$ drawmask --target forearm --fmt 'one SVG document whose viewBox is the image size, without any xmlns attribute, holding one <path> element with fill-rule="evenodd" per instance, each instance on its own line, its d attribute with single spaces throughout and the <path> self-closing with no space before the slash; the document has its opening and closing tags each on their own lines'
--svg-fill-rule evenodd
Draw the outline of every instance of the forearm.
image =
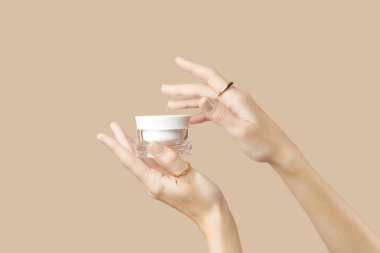
<svg viewBox="0 0 380 253">
<path fill-rule="evenodd" d="M 224 205 L 219 206 L 212 212 L 200 222 L 198 224 L 206 239 L 209 253 L 242 253 L 242 249 L 239 237 L 237 228 L 233 217 L 226 203 L 222 204 Z"/>
<path fill-rule="evenodd" d="M 297 149 L 294 154 L 285 164 L 279 165 L 272 165 L 274 169 L 278 172 L 291 191 L 307 213 L 311 220 L 330 252 L 335 253 L 356 253 L 360 252 L 373 253 L 380 253 L 380 244 L 379 239 L 375 234 L 360 218 L 317 173 L 310 165 Z"/>
</svg>

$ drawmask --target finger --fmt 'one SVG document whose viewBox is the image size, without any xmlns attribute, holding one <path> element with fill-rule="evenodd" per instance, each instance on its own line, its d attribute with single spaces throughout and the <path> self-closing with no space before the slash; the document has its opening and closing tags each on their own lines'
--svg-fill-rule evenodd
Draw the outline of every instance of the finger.
<svg viewBox="0 0 380 253">
<path fill-rule="evenodd" d="M 182 58 L 180 57 L 176 57 L 175 61 L 178 66 L 188 72 L 208 82 L 212 79 L 215 79 L 218 75 L 218 73 L 213 69 Z"/>
<path fill-rule="evenodd" d="M 151 158 L 141 158 L 141 159 L 149 168 L 154 169 L 158 171 L 163 175 L 169 175 L 171 174 L 168 170 L 164 168 L 153 159 Z"/>
<path fill-rule="evenodd" d="M 228 81 L 219 73 L 214 69 L 209 67 L 203 66 L 199 64 L 184 59 L 178 56 L 175 60 L 176 64 L 183 69 L 193 74 L 198 77 L 202 78 L 203 79 L 217 92 L 225 88 L 228 83 Z"/>
<path fill-rule="evenodd" d="M 146 164 L 139 159 L 135 157 L 135 155 L 129 151 L 123 146 L 113 138 L 105 134 L 101 133 L 97 135 L 97 139 L 100 141 L 112 151 L 117 156 L 124 166 L 128 168 L 141 182 L 145 184 L 146 183 L 146 179 L 150 169 L 148 168 Z"/>
<path fill-rule="evenodd" d="M 154 157 L 157 162 L 170 171 L 174 173 L 179 173 L 183 171 L 186 167 L 187 166 L 184 160 L 179 157 L 176 153 L 176 152 L 169 148 L 159 142 L 154 142 L 150 143 L 149 148 Z"/>
<path fill-rule="evenodd" d="M 200 99 L 199 106 L 206 117 L 210 120 L 214 122 L 227 130 L 230 134 L 234 135 L 238 129 L 239 130 L 242 127 L 243 123 L 241 119 L 237 118 L 234 114 L 230 112 L 228 108 L 226 108 L 223 104 L 216 100 L 213 100 L 209 98 L 205 97 L 204 97 Z"/>
<path fill-rule="evenodd" d="M 168 102 L 168 107 L 172 109 L 181 109 L 198 108 L 199 106 L 199 102 L 200 98 L 188 98 L 188 99 L 170 100 Z"/>
<path fill-rule="evenodd" d="M 111 128 L 117 141 L 131 152 L 134 152 L 133 145 L 133 141 L 125 132 L 121 126 L 121 125 L 115 122 L 112 122 L 110 125 Z"/>
<path fill-rule="evenodd" d="M 164 94 L 168 95 L 179 96 L 194 96 L 201 97 L 205 96 L 212 97 L 216 97 L 217 93 L 209 86 L 207 84 L 199 83 L 193 83 L 189 84 L 175 84 L 167 85 L 165 84 L 161 86 L 161 90 Z"/>
<path fill-rule="evenodd" d="M 206 113 L 201 112 L 196 114 L 192 116 L 191 116 L 190 120 L 190 124 L 199 124 L 210 120 L 209 119 L 205 114 Z"/>
</svg>

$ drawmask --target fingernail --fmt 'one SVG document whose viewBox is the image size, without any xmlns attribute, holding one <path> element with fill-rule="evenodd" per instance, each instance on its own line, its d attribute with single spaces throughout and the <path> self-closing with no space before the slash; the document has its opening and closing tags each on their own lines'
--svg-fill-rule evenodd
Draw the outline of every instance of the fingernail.
<svg viewBox="0 0 380 253">
<path fill-rule="evenodd" d="M 97 134 L 96 138 L 99 140 L 102 140 L 102 134 L 98 133 L 100 134 Z"/>
<path fill-rule="evenodd" d="M 163 151 L 164 147 L 161 143 L 157 142 L 153 142 L 150 144 L 150 148 L 153 153 L 158 154 L 159 154 Z"/>
<path fill-rule="evenodd" d="M 209 112 L 213 110 L 214 104 L 210 99 L 206 99 L 202 106 L 205 112 Z"/>
</svg>

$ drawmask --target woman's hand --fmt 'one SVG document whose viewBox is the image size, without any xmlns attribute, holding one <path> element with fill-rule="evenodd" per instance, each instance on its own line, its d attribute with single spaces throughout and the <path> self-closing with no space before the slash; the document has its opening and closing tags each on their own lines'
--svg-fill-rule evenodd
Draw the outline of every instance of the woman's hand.
<svg viewBox="0 0 380 253">
<path fill-rule="evenodd" d="M 198 83 L 193 83 L 166 85 L 162 85 L 161 89 L 164 94 L 171 95 L 179 95 L 183 98 L 168 101 L 168 107 L 176 109 L 200 108 L 201 112 L 191 117 L 191 123 L 196 124 L 211 120 L 225 129 L 233 138 L 247 155 L 254 160 L 260 162 L 267 162 L 273 164 L 287 163 L 296 147 L 285 134 L 267 115 L 256 103 L 249 93 L 233 86 L 220 96 L 217 94 L 225 88 L 228 82 L 225 78 L 214 69 L 203 66 L 178 57 L 176 57 L 176 64 L 183 69 L 204 80 L 204 82 Z"/>
<path fill-rule="evenodd" d="M 147 158 L 136 158 L 134 151 L 134 144 L 130 137 L 125 133 L 120 125 L 112 122 L 111 127 L 114 137 L 109 136 L 101 133 L 96 136 L 99 140 L 112 150 L 122 163 L 126 167 L 142 182 L 148 192 L 152 197 L 165 203 L 175 208 L 189 217 L 196 222 L 206 238 L 208 247 L 210 253 L 241 253 L 242 251 L 238 233 L 235 222 L 226 202 L 218 186 L 194 168 L 190 169 L 188 173 L 180 177 L 175 180 L 172 176 L 172 172 L 178 173 L 182 171 L 186 168 L 186 163 L 171 149 L 157 142 L 150 143 L 149 148 L 155 159 Z"/>
<path fill-rule="evenodd" d="M 218 92 L 224 89 L 228 83 L 217 71 L 177 57 L 176 62 L 178 66 L 203 79 L 205 83 L 162 85 L 162 92 L 169 95 L 180 95 L 185 96 L 178 100 L 168 102 L 168 106 L 175 109 L 194 108 L 200 107 L 201 113 L 193 116 L 191 122 L 195 124 L 211 120 L 226 129 L 249 157 L 256 161 L 270 163 L 274 169 L 278 172 L 308 215 L 330 252 L 334 253 L 343 252 L 347 253 L 366 252 L 380 253 L 380 240 L 376 235 L 318 174 L 307 161 L 295 145 L 283 132 L 264 112 L 247 92 L 232 87 L 219 97 Z M 300 173 L 287 173 L 289 172 L 302 172 Z"/>
<path fill-rule="evenodd" d="M 166 203 L 171 206 L 177 209 L 197 222 L 198 224 L 203 222 L 206 217 L 217 209 L 225 205 L 225 201 L 223 196 L 217 185 L 193 168 L 185 175 L 178 178 L 177 181 L 171 176 L 173 171 L 177 173 L 183 170 L 186 166 L 185 162 L 172 150 L 158 142 L 154 142 L 149 146 L 150 150 L 154 156 L 154 159 L 148 158 L 139 158 L 134 155 L 134 144 L 130 137 L 125 133 L 120 125 L 116 123 L 112 123 L 111 128 L 114 134 L 114 138 L 101 133 L 96 137 L 104 144 L 113 151 L 125 167 L 129 168 L 132 173 L 141 181 L 151 196 L 156 199 Z"/>
</svg>

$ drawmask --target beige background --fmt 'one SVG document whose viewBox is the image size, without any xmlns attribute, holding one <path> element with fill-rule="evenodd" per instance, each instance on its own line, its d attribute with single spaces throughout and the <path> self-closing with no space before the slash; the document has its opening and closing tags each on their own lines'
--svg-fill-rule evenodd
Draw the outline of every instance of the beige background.
<svg viewBox="0 0 380 253">
<path fill-rule="evenodd" d="M 206 252 L 206 245 L 196 226 L 177 211 L 149 198 L 139 183 L 94 137 L 100 131 L 110 132 L 108 126 L 112 120 L 120 121 L 132 136 L 135 131 L 133 115 L 175 113 L 166 108 L 167 97 L 160 94 L 159 87 L 162 83 L 188 82 L 198 80 L 174 66 L 174 58 L 178 55 L 216 68 L 238 86 L 250 91 L 258 102 L 295 141 L 319 172 L 376 231 L 380 232 L 379 178 L 380 174 L 379 142 L 380 26 L 379 1 L 252 1 L 248 2 L 194 1 L 4 1 L 0 1 L 0 86 L 1 133 L 0 148 L 0 252 Z M 242 154 L 226 133 L 212 124 L 193 127 L 191 131 L 194 147 L 193 164 L 220 185 L 236 218 L 245 252 L 327 252 L 303 211 L 276 174 L 267 165 L 254 163 Z"/>
</svg>

